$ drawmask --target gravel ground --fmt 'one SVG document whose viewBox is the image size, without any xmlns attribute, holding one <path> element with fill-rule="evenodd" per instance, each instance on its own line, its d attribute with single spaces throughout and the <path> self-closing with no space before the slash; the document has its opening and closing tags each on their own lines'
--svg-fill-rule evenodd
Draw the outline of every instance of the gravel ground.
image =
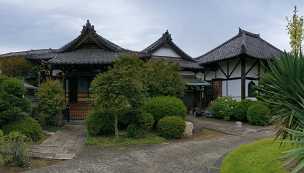
<svg viewBox="0 0 304 173">
<path fill-rule="evenodd" d="M 243 143 L 247 143 L 260 138 L 271 136 L 274 132 L 263 128 L 259 129 L 254 127 L 255 130 L 250 130 L 238 135 L 230 135 L 226 134 L 218 138 L 195 140 L 183 140 L 179 142 L 177 141 L 167 144 L 124 147 L 102 148 L 91 146 L 84 146 L 80 154 L 75 159 L 66 161 L 59 164 L 35 170 L 29 171 L 27 172 L 36 173 L 143 173 L 141 172 L 150 173 L 208 173 L 212 170 L 217 170 L 214 166 L 217 160 L 223 156 L 226 153 Z M 216 129 L 218 126 L 218 121 L 217 124 Z"/>
</svg>

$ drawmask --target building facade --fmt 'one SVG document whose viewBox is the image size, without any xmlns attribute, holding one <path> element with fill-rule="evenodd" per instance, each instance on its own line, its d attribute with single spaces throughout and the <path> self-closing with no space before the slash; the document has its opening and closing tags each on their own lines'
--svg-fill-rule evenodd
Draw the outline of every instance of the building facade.
<svg viewBox="0 0 304 173">
<path fill-rule="evenodd" d="M 134 51 L 126 49 L 106 39 L 97 33 L 89 21 L 83 27 L 79 36 L 65 45 L 58 49 L 43 49 L 11 53 L 0 55 L 0 58 L 8 58 L 14 56 L 23 56 L 31 62 L 46 65 L 50 70 L 50 75 L 63 81 L 66 99 L 66 103 L 70 106 L 70 112 L 73 119 L 83 119 L 90 108 L 89 99 L 89 92 L 90 84 L 97 74 L 105 71 L 116 60 L 123 54 L 134 54 L 144 60 L 150 59 L 163 60 L 175 63 L 180 67 L 180 74 L 186 82 L 187 88 L 184 100 L 189 110 L 191 110 L 197 107 L 201 108 L 207 105 L 209 101 L 220 96 L 230 96 L 238 100 L 243 99 L 255 99 L 255 93 L 254 89 L 265 70 L 265 65 L 274 58 L 280 56 L 283 52 L 266 41 L 261 38 L 259 34 L 256 34 L 240 29 L 238 34 L 222 44 L 203 55 L 194 59 L 186 53 L 174 43 L 170 33 L 167 31 L 157 40 L 142 51 Z"/>
</svg>

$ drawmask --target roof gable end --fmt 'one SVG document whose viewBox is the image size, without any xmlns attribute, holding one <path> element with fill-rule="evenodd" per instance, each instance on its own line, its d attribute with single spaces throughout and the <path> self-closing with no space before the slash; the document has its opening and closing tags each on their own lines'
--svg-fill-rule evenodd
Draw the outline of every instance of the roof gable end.
<svg viewBox="0 0 304 173">
<path fill-rule="evenodd" d="M 117 45 L 113 43 L 108 40 L 97 34 L 94 28 L 94 25 L 91 25 L 90 21 L 88 20 L 87 19 L 86 25 L 84 25 L 80 35 L 75 39 L 70 42 L 59 49 L 59 52 L 67 52 L 75 50 L 81 48 L 88 47 L 88 48 L 92 47 L 106 50 L 110 51 L 115 52 L 125 51 L 126 50 Z"/>
<path fill-rule="evenodd" d="M 176 57 L 191 61 L 194 61 L 191 57 L 176 45 L 172 40 L 171 34 L 167 31 L 164 33 L 163 34 L 161 38 L 160 38 L 156 41 L 140 52 L 151 55 L 154 55 L 160 56 L 162 55 L 158 53 L 165 53 L 164 56 L 173 57 L 177 58 Z M 167 56 L 170 55 L 172 56 Z M 168 50 L 165 50 L 166 49 Z"/>
</svg>

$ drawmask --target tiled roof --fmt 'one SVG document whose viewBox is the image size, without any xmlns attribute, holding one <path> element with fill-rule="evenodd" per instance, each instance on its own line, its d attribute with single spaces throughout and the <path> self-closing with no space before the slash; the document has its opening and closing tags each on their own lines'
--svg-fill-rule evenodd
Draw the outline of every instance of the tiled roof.
<svg viewBox="0 0 304 173">
<path fill-rule="evenodd" d="M 93 48 L 91 49 L 80 49 L 73 51 L 69 52 L 57 53 L 53 58 L 48 61 L 51 64 L 110 64 L 115 60 L 116 60 L 121 53 L 117 52 L 113 52 L 105 50 Z"/>
<path fill-rule="evenodd" d="M 279 49 L 274 46 L 261 38 L 259 34 L 255 34 L 241 29 L 239 29 L 239 33 L 235 36 L 230 39 L 219 46 L 215 48 L 203 55 L 197 58 L 200 64 L 210 63 L 216 61 L 223 60 L 235 57 L 242 54 L 245 54 L 252 57 L 262 59 L 270 59 L 278 56 L 282 54 L 283 52 Z"/>
<path fill-rule="evenodd" d="M 86 25 L 84 25 L 80 35 L 75 39 L 70 42 L 59 49 L 59 52 L 65 52 L 74 50 L 78 48 L 83 43 L 84 43 L 89 40 L 90 41 L 95 43 L 98 47 L 102 49 L 106 49 L 110 51 L 116 52 L 125 51 L 129 51 L 119 46 L 97 34 L 94 28 L 94 25 L 91 25 L 90 21 L 88 19 Z"/>
<path fill-rule="evenodd" d="M 158 40 L 153 43 L 143 50 L 142 49 L 141 53 L 144 53 L 149 56 L 152 57 L 153 52 L 154 52 L 163 46 L 169 47 L 173 49 L 180 57 L 154 57 L 152 58 L 163 59 L 177 63 L 180 67 L 184 68 L 193 69 L 202 69 L 203 67 L 201 66 L 193 59 L 186 53 L 175 44 L 172 40 L 171 34 L 167 30 Z"/>
</svg>

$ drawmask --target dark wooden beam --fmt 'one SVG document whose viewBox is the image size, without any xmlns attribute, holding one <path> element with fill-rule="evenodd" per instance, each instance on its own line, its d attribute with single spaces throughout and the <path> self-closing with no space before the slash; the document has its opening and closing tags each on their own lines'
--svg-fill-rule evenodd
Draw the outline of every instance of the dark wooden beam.
<svg viewBox="0 0 304 173">
<path fill-rule="evenodd" d="M 246 75 L 258 64 L 259 60 L 256 60 L 253 64 L 248 70 L 247 72 L 246 70 Z"/>
<path fill-rule="evenodd" d="M 225 72 L 221 66 L 219 66 L 221 65 L 217 63 L 217 65 L 220 70 L 225 76 L 227 79 L 228 77 L 228 71 L 226 74 Z"/>
<path fill-rule="evenodd" d="M 230 77 L 237 68 L 239 65 L 241 61 L 240 59 L 239 59 L 235 66 L 234 66 L 232 70 L 229 74 L 228 76 L 230 79 Z"/>
<path fill-rule="evenodd" d="M 241 99 L 244 100 L 246 96 L 246 64 L 245 57 L 241 57 Z"/>
</svg>

